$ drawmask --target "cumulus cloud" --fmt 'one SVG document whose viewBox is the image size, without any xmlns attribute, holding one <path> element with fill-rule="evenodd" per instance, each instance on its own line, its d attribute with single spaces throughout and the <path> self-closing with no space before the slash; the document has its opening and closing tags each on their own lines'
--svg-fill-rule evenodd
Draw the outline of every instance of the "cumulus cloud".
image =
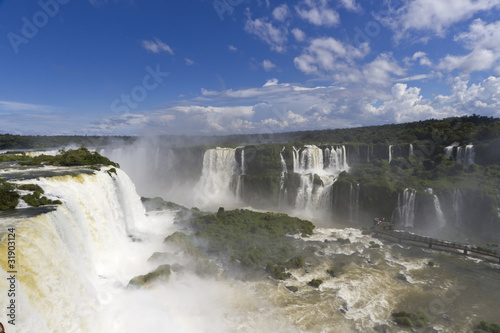
<svg viewBox="0 0 500 333">
<path fill-rule="evenodd" d="M 275 8 L 272 13 L 273 17 L 277 20 L 283 22 L 287 19 L 290 14 L 289 8 L 288 5 L 284 4 Z"/>
<path fill-rule="evenodd" d="M 228 49 L 231 51 L 235 52 L 238 51 L 237 47 L 236 47 L 232 45 L 228 45 Z"/>
<path fill-rule="evenodd" d="M 343 7 L 349 10 L 353 11 L 357 11 L 361 10 L 361 8 L 356 2 L 356 0 L 340 0 L 341 3 Z"/>
<path fill-rule="evenodd" d="M 496 116 L 500 116 L 500 78 L 498 77 L 491 76 L 480 82 L 469 85 L 469 81 L 459 77 L 454 78 L 451 86 L 452 94 L 450 95 L 438 95 L 435 100 L 434 103 L 436 107 L 446 108 L 455 110 L 460 113 L 468 113 L 466 114 L 478 113 L 483 115 Z"/>
<path fill-rule="evenodd" d="M 157 54 L 164 52 L 168 53 L 173 56 L 174 52 L 171 47 L 163 42 L 157 38 L 153 39 L 155 40 L 143 40 L 142 43 L 143 48 L 150 52 Z"/>
<path fill-rule="evenodd" d="M 285 45 L 287 41 L 287 32 L 286 28 L 282 27 L 276 27 L 271 23 L 266 21 L 266 19 L 257 19 L 253 20 L 250 18 L 248 18 L 245 25 L 245 31 L 256 36 L 263 41 L 269 45 L 270 45 L 271 49 L 277 52 L 282 52 L 286 51 Z"/>
<path fill-rule="evenodd" d="M 449 94 L 439 95 L 433 99 L 425 98 L 419 87 L 400 82 L 391 85 L 367 84 L 352 85 L 347 89 L 336 86 L 305 86 L 286 83 L 279 83 L 277 79 L 271 79 L 259 87 L 221 91 L 220 92 L 202 89 L 203 100 L 183 101 L 184 105 L 176 106 L 160 110 L 113 116 L 93 128 L 114 133 L 124 133 L 128 129 L 133 133 L 139 132 L 181 134 L 185 133 L 196 134 L 266 133 L 273 132 L 375 125 L 386 123 L 399 123 L 434 118 L 441 118 L 476 113 L 494 116 L 500 116 L 500 78 L 492 76 L 473 84 L 460 76 L 449 80 L 450 90 Z M 391 75 L 398 72 L 397 65 L 392 63 L 389 54 L 376 59 L 371 63 L 385 67 L 381 72 Z M 375 75 L 385 81 L 385 74 Z"/>
<path fill-rule="evenodd" d="M 295 8 L 297 14 L 303 19 L 314 25 L 319 26 L 333 26 L 337 25 L 340 21 L 339 14 L 335 11 L 328 7 L 328 0 L 302 0 Z"/>
<path fill-rule="evenodd" d="M 469 31 L 458 34 L 454 38 L 455 41 L 463 43 L 466 48 L 470 50 L 470 53 L 463 55 L 446 55 L 439 63 L 437 67 L 442 70 L 451 71 L 458 69 L 467 72 L 479 71 L 493 69 L 499 66 L 500 54 L 500 21 L 488 24 L 480 19 L 476 19 L 469 27 Z"/>
<path fill-rule="evenodd" d="M 292 29 L 292 33 L 295 39 L 299 42 L 305 41 L 306 37 L 305 33 L 301 30 L 297 28 L 293 28 L 295 29 Z"/>
<path fill-rule="evenodd" d="M 446 0 L 415 0 L 413 1 L 407 1 L 400 7 L 396 9 L 389 8 L 389 15 L 377 18 L 389 25 L 396 33 L 396 38 L 399 39 L 413 31 L 427 31 L 432 32 L 443 38 L 449 27 L 457 23 L 471 18 L 477 13 L 483 11 L 487 11 L 500 6 L 500 0 L 456 0 L 452 1 Z"/>
<path fill-rule="evenodd" d="M 397 83 L 392 87 L 391 92 L 392 98 L 386 101 L 379 108 L 371 106 L 366 109 L 370 113 L 378 116 L 383 115 L 388 119 L 390 119 L 398 123 L 407 122 L 436 117 L 436 118 L 448 116 L 448 112 L 436 110 L 431 106 L 429 101 L 425 101 L 420 93 L 420 88 L 416 87 L 408 87 L 407 84 Z"/>
<path fill-rule="evenodd" d="M 364 43 L 358 48 L 348 44 L 345 44 L 331 37 L 324 37 L 315 39 L 311 41 L 309 46 L 305 48 L 302 54 L 294 59 L 295 66 L 304 73 L 309 74 L 313 74 L 323 76 L 325 75 L 333 77 L 336 81 L 343 82 L 358 82 L 361 78 L 361 74 L 354 61 L 364 58 L 369 51 L 368 44 Z"/>
<path fill-rule="evenodd" d="M 380 54 L 375 60 L 365 66 L 363 70 L 364 77 L 366 81 L 370 84 L 372 84 L 384 86 L 390 84 L 392 81 L 392 75 L 401 76 L 405 74 L 404 69 L 400 67 L 390 54 Z"/>
<path fill-rule="evenodd" d="M 269 60 L 264 60 L 262 63 L 262 67 L 263 67 L 265 71 L 270 71 L 275 68 L 276 68 L 276 65 Z"/>
</svg>

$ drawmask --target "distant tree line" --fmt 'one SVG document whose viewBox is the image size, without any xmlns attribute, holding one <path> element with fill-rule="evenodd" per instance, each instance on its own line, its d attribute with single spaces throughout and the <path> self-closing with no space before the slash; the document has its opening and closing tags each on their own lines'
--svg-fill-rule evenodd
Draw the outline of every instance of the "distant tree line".
<svg viewBox="0 0 500 333">
<path fill-rule="evenodd" d="M 500 138 L 500 118 L 488 117 L 474 114 L 469 116 L 447 118 L 439 120 L 435 119 L 399 124 L 391 124 L 353 128 L 318 130 L 281 133 L 255 134 L 245 134 L 221 136 L 206 136 L 164 135 L 159 137 L 161 143 L 170 146 L 182 146 L 205 145 L 209 146 L 222 145 L 227 147 L 252 144 L 273 143 L 291 143 L 295 142 L 316 144 L 327 143 L 339 143 L 392 144 L 409 143 L 432 139 L 444 145 L 453 143 L 466 144 L 470 142 L 489 140 Z M 122 143 L 133 143 L 138 137 L 122 136 L 26 136 L 3 134 L 0 138 L 0 150 L 11 149 L 51 148 L 75 145 L 90 147 L 99 147 L 117 142 Z"/>
</svg>

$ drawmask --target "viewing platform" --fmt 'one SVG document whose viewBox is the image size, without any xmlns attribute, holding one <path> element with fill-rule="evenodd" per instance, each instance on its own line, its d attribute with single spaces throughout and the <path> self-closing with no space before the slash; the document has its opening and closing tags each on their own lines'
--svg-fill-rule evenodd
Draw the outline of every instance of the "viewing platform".
<svg viewBox="0 0 500 333">
<path fill-rule="evenodd" d="M 478 254 L 495 258 L 498 258 L 498 262 L 500 263 L 500 253 L 484 248 L 471 245 L 464 244 L 441 240 L 397 230 L 393 230 L 389 227 L 390 223 L 386 222 L 385 223 L 374 227 L 373 231 L 376 235 L 380 234 L 392 237 L 398 239 L 398 242 L 401 244 L 403 240 L 407 241 L 420 243 L 427 244 L 429 248 L 438 247 L 452 248 L 455 249 L 462 250 L 464 255 L 467 255 L 471 253 L 476 253 Z"/>
</svg>

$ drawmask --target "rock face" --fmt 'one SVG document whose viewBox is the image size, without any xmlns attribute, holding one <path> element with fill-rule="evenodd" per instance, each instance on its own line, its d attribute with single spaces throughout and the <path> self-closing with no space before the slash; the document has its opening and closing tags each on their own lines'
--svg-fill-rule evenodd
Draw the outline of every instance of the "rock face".
<svg viewBox="0 0 500 333">
<path fill-rule="evenodd" d="M 154 282 L 159 280 L 168 281 L 171 274 L 171 266 L 166 264 L 167 265 L 161 265 L 153 271 L 145 275 L 141 275 L 134 278 L 130 280 L 129 285 L 130 286 L 140 287 L 144 287 Z"/>
</svg>

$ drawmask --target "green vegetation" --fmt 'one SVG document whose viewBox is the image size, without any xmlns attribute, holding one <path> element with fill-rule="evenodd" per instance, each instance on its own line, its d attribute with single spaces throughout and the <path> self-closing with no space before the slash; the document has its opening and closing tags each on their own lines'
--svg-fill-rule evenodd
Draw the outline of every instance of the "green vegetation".
<svg viewBox="0 0 500 333">
<path fill-rule="evenodd" d="M 190 217 L 180 223 L 189 227 L 194 232 L 192 236 L 176 233 L 168 238 L 188 249 L 193 244 L 204 244 L 196 247 L 203 250 L 210 256 L 215 256 L 231 266 L 237 266 L 248 271 L 265 271 L 276 279 L 283 280 L 290 276 L 286 269 L 302 268 L 305 264 L 305 260 L 300 249 L 296 244 L 296 240 L 288 235 L 300 234 L 311 235 L 315 226 L 310 222 L 278 213 L 261 213 L 239 209 L 227 211 L 220 207 L 216 215 L 203 215 L 195 210 L 193 218 L 184 212 L 183 215 Z M 198 241 L 194 243 L 190 236 Z"/>
<path fill-rule="evenodd" d="M 287 289 L 295 293 L 296 292 L 300 289 L 299 288 L 295 286 L 286 286 Z"/>
<path fill-rule="evenodd" d="M 429 323 L 426 314 L 420 311 L 415 313 L 411 313 L 403 311 L 395 313 L 391 313 L 397 325 L 407 327 L 426 327 Z"/>
<path fill-rule="evenodd" d="M 22 165 L 26 165 L 30 166 L 41 165 L 68 166 L 86 166 L 105 165 L 109 165 L 120 168 L 118 164 L 111 161 L 107 158 L 102 156 L 96 152 L 91 152 L 86 148 L 82 147 L 82 148 L 67 151 L 63 149 L 59 151 L 59 154 L 55 156 L 42 155 L 31 158 L 19 163 Z"/>
<path fill-rule="evenodd" d="M 310 281 L 309 280 L 308 285 L 312 287 L 319 288 L 319 287 L 323 282 L 323 280 L 319 279 L 314 279 Z"/>
<path fill-rule="evenodd" d="M 476 327 L 476 328 L 474 331 L 474 333 L 500 333 L 500 325 L 498 324 L 493 323 L 489 323 L 485 321 L 481 321 Z"/>
<path fill-rule="evenodd" d="M 380 244 L 375 243 L 374 241 L 370 241 L 370 248 L 375 249 L 376 249 L 380 248 Z"/>
<path fill-rule="evenodd" d="M 160 265 L 157 269 L 145 275 L 142 275 L 135 277 L 129 281 L 129 286 L 142 287 L 146 286 L 151 283 L 158 280 L 168 280 L 171 274 L 171 265 Z"/>
<path fill-rule="evenodd" d="M 15 208 L 18 204 L 20 195 L 14 190 L 16 189 L 15 185 L 5 181 L 4 179 L 0 178 L 0 210 L 6 210 Z"/>
</svg>

